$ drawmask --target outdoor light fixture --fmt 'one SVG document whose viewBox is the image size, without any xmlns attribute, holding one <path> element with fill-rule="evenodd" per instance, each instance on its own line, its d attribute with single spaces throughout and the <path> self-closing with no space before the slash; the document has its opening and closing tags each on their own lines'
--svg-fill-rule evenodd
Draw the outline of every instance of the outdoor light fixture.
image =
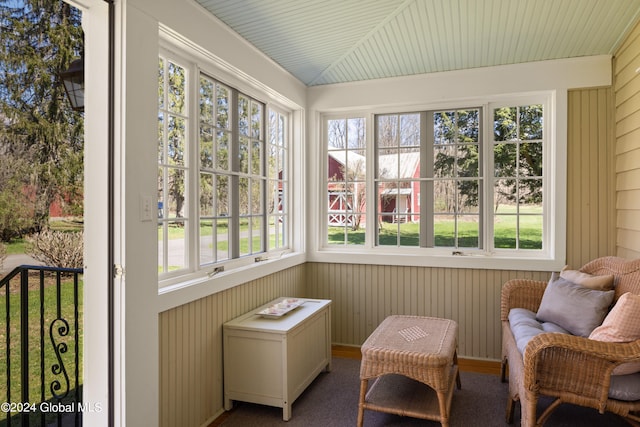
<svg viewBox="0 0 640 427">
<path fill-rule="evenodd" d="M 84 111 L 84 58 L 73 60 L 68 69 L 59 73 L 62 80 L 68 98 L 74 111 Z"/>
</svg>

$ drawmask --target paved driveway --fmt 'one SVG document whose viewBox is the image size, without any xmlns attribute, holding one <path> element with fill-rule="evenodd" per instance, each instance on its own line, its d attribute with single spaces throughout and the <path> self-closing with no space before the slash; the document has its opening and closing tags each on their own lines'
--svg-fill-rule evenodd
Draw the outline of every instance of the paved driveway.
<svg viewBox="0 0 640 427">
<path fill-rule="evenodd" d="M 22 265 L 43 265 L 43 263 L 34 259 L 30 256 L 25 254 L 12 254 L 7 256 L 2 265 L 0 265 L 0 276 L 3 276 L 12 271 L 16 267 Z"/>
</svg>

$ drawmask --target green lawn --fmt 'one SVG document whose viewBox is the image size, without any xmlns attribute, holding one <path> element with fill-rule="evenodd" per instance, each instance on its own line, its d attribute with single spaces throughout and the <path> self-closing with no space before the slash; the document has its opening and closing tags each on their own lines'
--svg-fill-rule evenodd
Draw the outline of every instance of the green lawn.
<svg viewBox="0 0 640 427">
<path fill-rule="evenodd" d="M 515 249 L 517 244 L 520 249 L 542 249 L 542 207 L 532 207 L 527 210 L 521 208 L 519 231 L 516 227 L 515 207 L 501 205 L 500 214 L 495 215 L 494 230 L 494 247 L 501 249 Z M 397 246 L 399 232 L 401 246 L 419 247 L 419 224 L 415 223 L 400 224 L 382 223 L 379 238 L 379 246 Z M 455 247 L 455 224 L 453 220 L 440 220 L 435 223 L 434 228 L 435 247 Z M 458 229 L 458 248 L 478 248 L 478 224 L 473 221 L 459 221 L 457 225 Z M 345 227 L 328 227 L 328 240 L 330 244 L 343 244 L 345 240 Z M 346 228 L 348 244 L 359 245 L 364 244 L 365 234 L 365 229 L 353 230 Z M 169 227 L 168 239 L 183 239 L 184 231 L 183 227 Z M 240 242 L 241 246 L 241 253 L 249 253 L 249 243 L 248 238 L 242 238 Z M 218 251 L 226 251 L 228 246 L 225 238 L 218 242 Z M 206 236 L 212 233 L 211 227 L 201 227 L 201 235 Z M 222 226 L 218 231 L 226 237 L 226 227 Z M 241 232 L 249 230 L 245 223 L 241 228 Z M 255 246 L 254 251 L 260 250 Z"/>
<path fill-rule="evenodd" d="M 261 247 L 260 234 L 254 230 L 254 237 L 250 243 L 248 235 L 249 229 L 247 220 L 240 224 L 240 231 L 241 237 L 239 242 L 240 246 L 240 254 L 243 255 L 251 253 L 254 254 L 261 252 Z M 228 227 L 224 224 L 219 224 L 217 228 L 218 237 L 216 245 L 218 253 L 226 253 L 228 250 Z M 184 238 L 184 227 L 173 224 L 169 224 L 167 228 L 167 234 L 169 240 Z M 212 227 L 200 225 L 200 236 L 206 237 L 212 235 L 213 231 Z M 276 247 L 275 235 L 270 235 L 268 244 L 270 248 Z M 158 226 L 158 240 L 162 239 L 162 228 Z M 169 265 L 167 270 L 172 271 L 182 267 Z M 157 271 L 162 272 L 162 266 L 159 266 Z M 250 251 L 251 243 L 253 246 Z M 272 227 L 273 223 L 269 225 Z"/>
<path fill-rule="evenodd" d="M 29 403 L 37 403 L 51 399 L 53 395 L 51 389 L 59 382 L 62 388 L 55 392 L 60 395 L 69 393 L 67 400 L 75 398 L 76 365 L 74 360 L 76 344 L 75 340 L 74 293 L 72 279 L 64 277 L 60 288 L 60 313 L 57 307 L 58 290 L 54 279 L 48 277 L 44 289 L 39 289 L 39 276 L 30 276 L 28 313 L 29 341 Z M 7 352 L 6 323 L 7 314 L 6 301 L 6 292 L 3 287 L 0 291 L 0 319 L 3 319 L 0 328 L 0 367 L 3 379 L 0 383 L 0 401 L 22 402 L 20 373 L 21 361 L 20 330 L 21 326 L 20 313 L 20 296 L 18 288 L 19 277 L 13 279 L 9 299 L 9 316 L 10 334 L 9 348 Z M 78 349 L 79 355 L 78 374 L 78 383 L 82 385 L 82 353 L 83 337 L 82 333 L 83 293 L 83 284 L 80 280 L 78 288 Z M 6 371 L 8 363 L 10 368 L 11 388 L 10 396 L 7 396 Z M 44 298 L 44 308 L 41 313 L 40 303 L 41 291 Z M 44 376 L 44 391 L 41 387 L 41 376 Z M 40 347 L 44 347 L 44 358 L 41 357 Z M 59 349 L 59 359 L 57 358 L 54 346 Z M 63 366 L 64 370 L 56 369 L 56 366 Z M 68 386 L 64 373 L 69 379 Z M 58 319 L 66 319 L 66 323 Z M 41 319 L 44 325 L 41 329 Z"/>
<path fill-rule="evenodd" d="M 8 243 L 3 243 L 6 247 L 8 256 L 9 255 L 14 254 L 24 254 L 26 251 L 26 242 L 25 240 L 21 238 L 22 239 L 16 239 Z"/>
<path fill-rule="evenodd" d="M 49 225 L 51 230 L 64 231 L 83 231 L 84 223 L 82 218 L 62 218 L 60 219 L 54 219 L 50 220 Z"/>
<path fill-rule="evenodd" d="M 52 388 L 59 395 L 68 395 L 61 402 L 67 402 L 75 399 L 76 368 L 78 372 L 78 384 L 82 385 L 82 349 L 83 343 L 82 324 L 83 302 L 83 283 L 81 279 L 78 288 L 78 340 L 77 345 L 79 362 L 77 367 L 74 360 L 76 351 L 73 278 L 63 276 L 59 292 L 53 277 L 45 276 L 45 286 L 40 290 L 39 275 L 29 275 L 28 317 L 29 395 L 29 403 L 37 404 L 53 398 Z M 21 348 L 20 335 L 21 325 L 19 277 L 14 277 L 11 282 L 9 297 L 9 311 L 7 316 L 7 302 L 6 287 L 0 288 L 0 366 L 3 378 L 0 382 L 0 401 L 5 402 L 23 402 L 21 384 Z M 50 229 L 60 231 L 83 231 L 83 219 L 58 219 L 50 221 Z M 16 239 L 6 244 L 7 254 L 19 254 L 26 253 L 26 239 Z M 30 417 L 31 425 L 39 425 L 41 420 L 37 412 Z M 10 395 L 6 383 L 7 367 L 10 375 Z M 47 423 L 53 420 L 56 414 L 46 414 Z M 0 426 L 4 422 L 5 414 L 0 414 Z M 59 311 L 56 304 L 59 297 L 61 302 Z M 9 321 L 9 333 L 7 334 L 7 317 Z M 44 301 L 42 310 L 40 303 L 41 297 Z M 44 386 L 40 379 L 44 377 Z"/>
<path fill-rule="evenodd" d="M 520 211 L 531 215 L 520 215 L 519 231 L 516 222 L 517 218 L 512 210 L 502 208 L 503 215 L 496 215 L 494 225 L 494 247 L 504 249 L 515 249 L 517 244 L 516 236 L 519 236 L 519 249 L 542 249 L 542 217 L 540 208 L 531 209 L 527 212 Z M 388 223 L 382 223 L 379 235 L 379 246 L 397 246 L 399 233 L 401 246 L 419 247 L 419 224 L 413 223 L 396 224 Z M 434 223 L 434 231 L 435 247 L 455 247 L 455 224 L 453 220 L 441 220 Z M 473 221 L 459 221 L 457 225 L 458 229 L 458 248 L 478 248 L 478 223 Z M 345 240 L 345 227 L 328 227 L 328 240 L 330 244 L 343 244 Z M 364 244 L 365 232 L 362 228 L 356 231 L 346 228 L 348 244 L 358 245 Z"/>
</svg>

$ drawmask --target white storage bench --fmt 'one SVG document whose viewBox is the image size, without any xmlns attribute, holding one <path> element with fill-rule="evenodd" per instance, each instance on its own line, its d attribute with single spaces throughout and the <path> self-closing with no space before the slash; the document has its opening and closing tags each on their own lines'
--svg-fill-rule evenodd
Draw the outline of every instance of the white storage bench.
<svg viewBox="0 0 640 427">
<path fill-rule="evenodd" d="M 323 369 L 329 371 L 331 367 L 331 325 L 330 300 L 323 300 L 295 298 L 301 305 L 285 314 L 280 314 L 275 309 L 272 315 L 259 313 L 293 298 L 279 298 L 223 325 L 224 383 L 224 406 L 226 410 L 231 410 L 234 400 L 256 403 L 283 408 L 283 419 L 287 422 L 291 417 L 291 406 L 295 400 Z"/>
</svg>

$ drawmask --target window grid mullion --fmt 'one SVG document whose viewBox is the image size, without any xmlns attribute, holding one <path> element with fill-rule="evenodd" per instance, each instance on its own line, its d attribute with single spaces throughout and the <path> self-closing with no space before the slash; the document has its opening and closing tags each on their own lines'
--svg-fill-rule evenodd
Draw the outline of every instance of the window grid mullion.
<svg viewBox="0 0 640 427">
<path fill-rule="evenodd" d="M 453 164 L 453 180 L 454 184 L 453 188 L 454 192 L 453 215 L 454 221 L 454 248 L 459 248 L 459 231 L 460 209 L 459 202 L 460 204 L 459 196 L 460 198 L 459 189 L 459 169 L 458 165 L 459 161 L 459 150 L 460 146 L 459 142 L 458 110 L 453 111 L 454 125 L 454 137 L 452 142 L 453 148 L 454 163 Z"/>
<path fill-rule="evenodd" d="M 262 226 L 260 232 L 262 243 L 261 251 L 268 252 L 269 248 L 269 242 L 268 238 L 269 234 L 269 221 L 267 201 L 267 191 L 269 184 L 269 180 L 268 165 L 266 161 L 269 147 L 268 122 L 268 113 L 269 109 L 266 103 L 262 107 L 261 128 L 261 132 L 262 138 L 260 142 L 261 144 L 261 151 L 259 179 L 262 184 L 260 195 L 261 199 L 260 204 L 262 211 L 260 215 L 262 219 Z"/>
<path fill-rule="evenodd" d="M 515 245 L 517 251 L 520 247 L 520 202 L 521 198 L 520 189 L 520 169 L 519 164 L 521 143 L 520 134 L 521 136 L 520 128 L 521 124 L 520 119 L 520 105 L 516 109 L 516 154 L 515 159 L 516 165 L 515 169 L 516 195 L 516 215 L 515 213 L 516 218 Z"/>
<path fill-rule="evenodd" d="M 375 114 L 371 114 L 370 119 L 373 123 L 370 141 L 372 141 L 370 153 L 372 153 L 372 160 L 367 163 L 367 166 L 372 165 L 371 171 L 367 173 L 367 182 L 370 182 L 374 185 L 367 185 L 368 190 L 367 195 L 367 200 L 373 200 L 375 201 L 371 204 L 373 209 L 369 208 L 369 202 L 366 208 L 369 214 L 375 219 L 374 236 L 373 241 L 367 246 L 376 247 L 379 243 L 382 221 L 377 214 L 381 209 L 380 203 L 379 190 L 380 180 L 378 176 L 379 165 L 378 150 L 378 139 L 377 137 L 379 129 Z M 365 240 L 367 237 L 365 234 Z"/>
<path fill-rule="evenodd" d="M 189 71 L 191 78 L 188 78 L 187 100 L 188 104 L 187 110 L 191 119 L 188 119 L 187 132 L 187 144 L 184 161 L 187 166 L 185 180 L 185 194 L 187 210 L 187 218 L 191 218 L 188 224 L 187 233 L 188 233 L 185 257 L 185 263 L 191 271 L 196 271 L 199 265 L 200 256 L 199 245 L 199 178 L 199 157 L 198 153 L 199 147 L 199 101 L 198 96 L 192 96 L 198 93 L 198 89 L 200 73 L 195 65 Z M 191 191 L 192 187 L 196 189 Z"/>
<path fill-rule="evenodd" d="M 484 108 L 479 106 L 478 119 L 478 157 L 479 155 L 478 164 L 478 174 L 481 175 L 477 177 L 478 195 L 478 216 L 479 214 L 478 223 L 478 249 L 482 250 L 483 248 L 487 247 L 484 240 L 485 236 L 485 228 L 483 227 L 484 221 L 484 207 L 485 203 L 484 196 L 484 190 L 483 182 L 487 176 L 483 168 L 485 155 L 486 151 L 484 146 L 492 146 L 484 143 L 487 139 L 484 138 Z"/>
<path fill-rule="evenodd" d="M 239 149 L 240 144 L 239 129 L 239 122 L 240 118 L 238 110 L 239 106 L 239 96 L 237 90 L 231 88 L 231 95 L 230 118 L 231 122 L 230 157 L 230 163 L 231 173 L 229 177 L 229 201 L 230 205 L 229 226 L 229 250 L 230 258 L 234 259 L 239 258 L 240 254 L 239 241 L 239 230 L 240 226 L 239 215 L 239 178 L 238 173 L 240 168 Z"/>
<path fill-rule="evenodd" d="M 421 196 L 420 247 L 435 247 L 434 236 L 434 183 L 433 179 L 434 175 L 434 150 L 435 138 L 433 126 L 434 120 L 434 115 L 432 111 L 421 113 L 421 142 L 425 141 L 421 146 L 421 164 L 425 165 L 421 170 L 421 176 L 422 180 L 420 186 Z"/>
</svg>

